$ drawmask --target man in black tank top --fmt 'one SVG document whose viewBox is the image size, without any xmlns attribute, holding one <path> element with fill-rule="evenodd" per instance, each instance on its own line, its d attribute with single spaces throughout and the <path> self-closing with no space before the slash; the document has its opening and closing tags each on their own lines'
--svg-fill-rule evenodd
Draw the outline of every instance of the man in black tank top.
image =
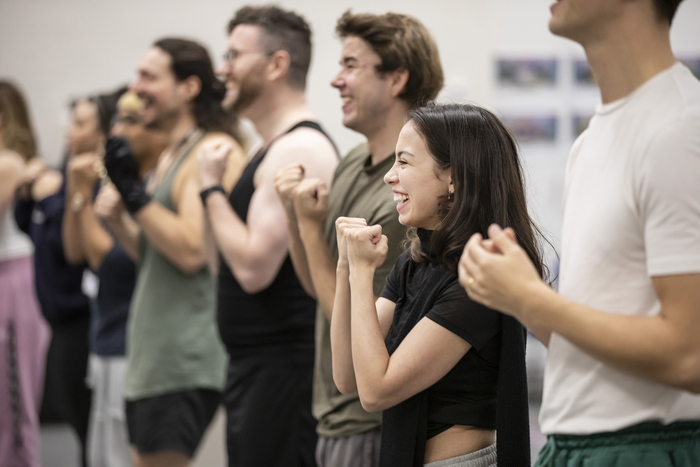
<svg viewBox="0 0 700 467">
<path fill-rule="evenodd" d="M 263 140 L 262 147 L 252 155 L 238 182 L 227 197 L 221 185 L 221 171 L 230 149 L 223 145 L 201 152 L 199 159 L 202 194 L 209 230 L 206 240 L 219 254 L 218 320 L 220 333 L 230 358 L 224 401 L 227 409 L 227 445 L 230 466 L 315 466 L 316 423 L 311 414 L 315 301 L 305 291 L 294 272 L 289 256 L 285 211 L 275 191 L 275 175 L 279 169 L 294 162 L 303 164 L 311 175 L 329 184 L 338 159 L 334 145 L 317 124 L 305 98 L 305 84 L 311 54 L 310 29 L 302 17 L 275 7 L 244 7 L 237 12 L 229 24 L 228 50 L 220 73 L 225 74 L 233 109 L 252 121 Z"/>
</svg>

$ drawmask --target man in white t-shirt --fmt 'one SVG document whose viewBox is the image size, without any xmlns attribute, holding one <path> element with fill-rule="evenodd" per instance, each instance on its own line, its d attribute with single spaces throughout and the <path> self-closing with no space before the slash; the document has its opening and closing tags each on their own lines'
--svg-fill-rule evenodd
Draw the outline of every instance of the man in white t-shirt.
<svg viewBox="0 0 700 467">
<path fill-rule="evenodd" d="M 566 177 L 559 295 L 542 282 L 511 230 L 491 225 L 488 241 L 477 234 L 468 242 L 460 264 L 460 280 L 472 299 L 520 319 L 549 349 L 540 422 L 549 439 L 539 458 L 537 466 L 558 466 L 574 460 L 585 466 L 700 466 L 700 303 L 700 82 L 674 58 L 669 41 L 670 22 L 681 0 L 561 0 L 552 6 L 551 32 L 578 41 L 584 47 L 603 99 L 587 129 L 575 143 L 569 159 Z"/>
</svg>

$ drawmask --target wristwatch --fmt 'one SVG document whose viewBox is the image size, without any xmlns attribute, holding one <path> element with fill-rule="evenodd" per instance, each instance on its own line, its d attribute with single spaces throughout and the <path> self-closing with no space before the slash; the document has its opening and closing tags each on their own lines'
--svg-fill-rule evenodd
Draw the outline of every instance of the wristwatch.
<svg viewBox="0 0 700 467">
<path fill-rule="evenodd" d="M 85 204 L 85 199 L 82 193 L 78 192 L 74 193 L 71 199 L 70 206 L 72 212 L 76 213 L 80 212 L 83 208 Z"/>
<path fill-rule="evenodd" d="M 220 185 L 217 185 L 210 187 L 201 191 L 200 193 L 200 197 L 203 205 L 206 207 L 206 201 L 209 195 L 213 193 L 214 192 L 220 192 L 225 195 L 225 191 L 223 187 Z"/>
</svg>

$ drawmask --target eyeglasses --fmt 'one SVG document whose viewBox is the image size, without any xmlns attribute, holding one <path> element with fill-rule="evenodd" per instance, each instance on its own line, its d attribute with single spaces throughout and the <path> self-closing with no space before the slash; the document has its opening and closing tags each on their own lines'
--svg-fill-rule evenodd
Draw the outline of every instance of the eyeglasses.
<svg viewBox="0 0 700 467">
<path fill-rule="evenodd" d="M 269 56 L 270 54 L 264 52 L 254 51 L 240 51 L 233 49 L 229 49 L 223 55 L 223 59 L 227 64 L 231 64 L 236 60 L 242 55 L 249 54 L 257 54 Z"/>
</svg>

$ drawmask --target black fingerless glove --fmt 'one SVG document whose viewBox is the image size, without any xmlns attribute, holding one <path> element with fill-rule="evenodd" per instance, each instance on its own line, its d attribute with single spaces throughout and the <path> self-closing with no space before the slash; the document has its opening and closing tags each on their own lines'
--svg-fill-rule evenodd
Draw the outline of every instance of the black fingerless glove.
<svg viewBox="0 0 700 467">
<path fill-rule="evenodd" d="M 137 163 L 133 156 L 129 143 L 125 138 L 116 137 L 107 139 L 104 161 L 109 177 L 116 187 L 120 194 L 128 210 L 133 214 L 138 211 L 151 201 L 151 197 L 146 193 L 145 184 L 139 177 L 139 168 Z"/>
</svg>

